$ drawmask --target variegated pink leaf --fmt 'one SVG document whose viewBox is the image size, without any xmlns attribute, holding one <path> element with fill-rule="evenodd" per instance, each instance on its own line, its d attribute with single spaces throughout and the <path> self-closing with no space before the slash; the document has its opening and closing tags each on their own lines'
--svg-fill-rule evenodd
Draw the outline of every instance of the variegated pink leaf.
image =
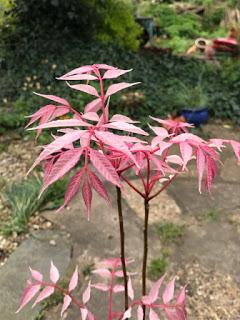
<svg viewBox="0 0 240 320">
<path fill-rule="evenodd" d="M 99 152 L 93 149 L 90 149 L 90 159 L 92 163 L 94 166 L 104 178 L 113 184 L 118 186 L 121 187 L 121 183 L 118 175 L 115 169 L 111 163 L 106 157 L 106 156 Z"/>
<path fill-rule="evenodd" d="M 239 163 L 240 163 L 240 143 L 236 141 L 232 140 L 230 140 L 230 143 L 232 147 L 236 157 Z"/>
<path fill-rule="evenodd" d="M 100 269 L 96 269 L 91 272 L 94 274 L 95 274 L 99 275 L 104 278 L 109 278 L 111 277 L 111 273 L 108 269 L 102 268 L 98 268 Z"/>
<path fill-rule="evenodd" d="M 91 206 L 92 202 L 92 193 L 91 186 L 87 177 L 85 177 L 85 179 L 83 183 L 82 190 L 82 195 L 86 208 L 86 209 L 88 220 L 90 219 Z"/>
<path fill-rule="evenodd" d="M 48 128 L 70 127 L 79 126 L 79 127 L 84 126 L 88 127 L 91 126 L 91 125 L 84 121 L 75 119 L 68 119 L 64 120 L 57 120 L 42 124 L 41 124 L 36 127 L 28 129 L 28 130 L 32 130 Z"/>
<path fill-rule="evenodd" d="M 106 189 L 100 179 L 92 172 L 89 173 L 89 179 L 90 177 L 91 184 L 94 189 L 102 198 L 106 200 L 108 204 L 110 204 L 110 200 Z"/>
<path fill-rule="evenodd" d="M 168 303 L 173 299 L 175 286 L 175 276 L 167 285 L 164 291 L 162 296 L 163 300 L 163 301 L 166 305 Z"/>
<path fill-rule="evenodd" d="M 150 307 L 149 316 L 149 320 L 159 320 L 159 317 L 155 311 L 151 308 Z"/>
<path fill-rule="evenodd" d="M 106 292 L 107 291 L 110 289 L 110 286 L 106 284 L 102 283 L 97 283 L 90 286 L 93 287 L 98 290 Z"/>
<path fill-rule="evenodd" d="M 127 145 L 124 141 L 124 136 L 122 139 L 121 137 L 110 132 L 108 132 L 96 131 L 95 134 L 98 139 L 104 143 L 110 146 L 116 150 L 125 154 L 138 166 L 138 165 L 135 158 L 134 158 Z"/>
<path fill-rule="evenodd" d="M 79 130 L 74 130 L 74 131 L 67 133 L 64 135 L 56 138 L 53 142 L 46 146 L 39 156 L 35 161 L 31 168 L 29 169 L 28 173 L 43 160 L 44 160 L 50 155 L 60 150 L 67 145 L 75 141 L 80 138 L 82 132 Z"/>
<path fill-rule="evenodd" d="M 185 169 L 187 164 L 191 159 L 192 158 L 193 150 L 191 146 L 186 142 L 185 141 L 180 143 L 180 151 L 182 156 L 183 162 L 183 169 Z"/>
<path fill-rule="evenodd" d="M 78 282 L 78 268 L 77 266 L 71 278 L 69 285 L 68 291 L 70 292 L 74 290 L 77 286 Z"/>
<path fill-rule="evenodd" d="M 160 140 L 162 140 L 169 136 L 169 135 L 168 131 L 164 128 L 160 127 L 154 127 L 149 125 L 149 126 L 154 133 L 162 139 Z"/>
<path fill-rule="evenodd" d="M 76 90 L 81 91 L 88 94 L 98 97 L 99 97 L 99 95 L 95 87 L 91 86 L 92 85 L 82 84 L 72 85 L 68 83 L 67 83 L 69 87 Z"/>
<path fill-rule="evenodd" d="M 81 314 L 82 320 L 86 320 L 88 315 L 88 310 L 84 308 L 79 309 L 81 310 Z"/>
<path fill-rule="evenodd" d="M 100 118 L 99 117 L 97 113 L 95 112 L 86 112 L 88 113 L 84 113 L 82 116 L 83 118 L 87 120 L 94 121 L 98 122 Z"/>
<path fill-rule="evenodd" d="M 159 293 L 159 291 L 165 277 L 165 275 L 163 275 L 160 279 L 153 284 L 149 293 L 148 296 L 150 299 L 151 303 L 153 303 L 157 300 Z"/>
<path fill-rule="evenodd" d="M 36 121 L 40 119 L 39 118 L 43 117 L 46 114 L 50 114 L 50 115 L 54 113 L 54 111 L 56 108 L 56 106 L 54 105 L 47 105 L 41 108 L 36 112 L 32 115 L 28 116 L 28 118 L 30 117 L 31 119 L 28 124 L 27 124 L 25 128 L 29 127 L 32 124 Z"/>
<path fill-rule="evenodd" d="M 130 306 L 130 308 L 126 310 L 123 316 L 123 320 L 126 319 L 132 318 L 131 317 L 132 309 Z"/>
<path fill-rule="evenodd" d="M 116 122 L 113 122 L 103 125 L 103 127 L 114 129 L 118 130 L 125 131 L 138 134 L 147 136 L 148 134 L 148 133 L 132 124 L 120 121 Z"/>
<path fill-rule="evenodd" d="M 84 304 L 85 304 L 90 300 L 91 294 L 91 282 L 89 282 L 87 287 L 83 293 L 82 299 Z"/>
<path fill-rule="evenodd" d="M 60 210 L 69 203 L 78 192 L 79 191 L 82 178 L 84 171 L 83 173 L 83 169 L 82 169 L 76 173 L 70 180 L 69 184 L 68 184 L 66 192 L 64 198 L 64 204 L 58 209 Z"/>
<path fill-rule="evenodd" d="M 77 149 L 73 149 L 65 151 L 58 159 L 53 165 L 47 179 L 44 184 L 40 193 L 40 194 L 49 186 L 61 178 L 78 163 L 79 160 L 83 151 L 82 149 L 76 148 Z"/>
<path fill-rule="evenodd" d="M 165 314 L 168 320 L 181 320 L 183 319 L 179 317 L 179 314 L 178 314 L 176 309 L 172 308 L 165 308 Z"/>
<path fill-rule="evenodd" d="M 118 285 L 118 284 L 113 287 L 113 292 L 116 293 L 123 292 L 124 290 L 124 286 L 122 285 Z"/>
<path fill-rule="evenodd" d="M 59 279 L 60 275 L 59 276 L 59 272 L 57 268 L 53 263 L 51 260 L 50 275 L 50 279 L 55 285 Z"/>
<path fill-rule="evenodd" d="M 68 112 L 69 114 L 69 108 L 64 106 L 59 106 L 55 108 L 55 110 L 52 115 L 50 120 L 52 120 L 56 118 L 61 117 L 67 114 Z"/>
<path fill-rule="evenodd" d="M 110 122 L 119 122 L 134 123 L 139 123 L 139 121 L 135 121 L 126 116 L 119 114 L 115 114 L 115 116 L 114 114 L 110 120 Z"/>
<path fill-rule="evenodd" d="M 95 112 L 99 111 L 99 110 L 101 107 L 101 98 L 96 98 L 98 99 L 95 99 L 87 104 L 84 109 L 84 113 L 91 112 Z"/>
<path fill-rule="evenodd" d="M 73 80 L 87 80 L 87 81 L 91 80 L 95 80 L 99 79 L 97 77 L 90 74 L 86 74 L 82 73 L 80 74 L 76 74 L 67 76 L 63 76 L 59 78 L 56 79 L 61 80 L 69 81 Z"/>
<path fill-rule="evenodd" d="M 132 284 L 131 278 L 129 275 L 128 282 L 128 295 L 132 301 L 134 298 L 134 292 Z"/>
<path fill-rule="evenodd" d="M 71 303 L 72 299 L 69 295 L 65 295 L 64 297 L 63 304 L 61 311 L 61 318 L 66 310 L 67 310 Z"/>
<path fill-rule="evenodd" d="M 176 303 L 182 305 L 180 304 L 185 304 L 186 296 L 185 287 L 182 287 L 177 297 L 176 302 Z"/>
<path fill-rule="evenodd" d="M 139 305 L 137 309 L 137 320 L 143 320 L 144 316 L 143 309 L 141 305 Z"/>
<path fill-rule="evenodd" d="M 40 293 L 33 305 L 32 307 L 34 307 L 39 303 L 50 296 L 54 293 L 54 287 L 52 286 L 46 286 Z"/>
<path fill-rule="evenodd" d="M 41 289 L 41 285 L 39 284 L 34 285 L 29 283 L 28 282 L 28 286 L 24 289 L 22 296 L 20 300 L 20 306 L 16 313 L 20 312 L 20 310 L 30 302 L 39 291 Z"/>
<path fill-rule="evenodd" d="M 70 104 L 64 99 L 54 95 L 47 95 L 41 94 L 34 92 L 34 94 L 35 94 L 42 97 L 56 102 L 60 104 L 61 105 L 67 106 L 70 107 Z"/>
<path fill-rule="evenodd" d="M 118 68 L 105 64 L 94 64 L 93 67 L 97 67 L 98 69 L 109 70 L 113 70 Z"/>
<path fill-rule="evenodd" d="M 29 267 L 31 274 L 34 280 L 35 279 L 37 281 L 42 282 L 43 276 L 41 273 L 35 270 L 34 270 Z"/>
<path fill-rule="evenodd" d="M 198 148 L 197 151 L 197 162 L 198 178 L 198 187 L 200 194 L 201 192 L 201 186 L 204 172 L 205 168 L 205 156 L 201 148 Z"/>
<path fill-rule="evenodd" d="M 106 99 L 110 96 L 122 90 L 138 84 L 141 82 L 132 83 L 120 82 L 122 83 L 113 84 L 109 86 L 105 95 L 105 99 Z"/>
<path fill-rule="evenodd" d="M 132 69 L 126 70 L 116 69 L 113 69 L 106 71 L 103 76 L 103 79 L 111 79 L 116 78 L 122 75 L 131 71 L 132 71 Z"/>
</svg>

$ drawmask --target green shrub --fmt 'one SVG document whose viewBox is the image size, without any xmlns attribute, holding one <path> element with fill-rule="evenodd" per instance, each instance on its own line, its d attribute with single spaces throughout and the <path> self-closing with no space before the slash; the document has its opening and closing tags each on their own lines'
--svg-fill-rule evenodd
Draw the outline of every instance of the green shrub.
<svg viewBox="0 0 240 320">
<path fill-rule="evenodd" d="M 184 226 L 177 225 L 171 222 L 163 222 L 156 226 L 156 228 L 161 240 L 165 243 L 170 242 L 174 242 L 178 239 L 183 236 L 184 232 Z"/>
<path fill-rule="evenodd" d="M 152 280 L 156 280 L 160 278 L 165 272 L 167 267 L 167 262 L 165 253 L 157 258 L 152 260 L 150 263 L 148 270 L 148 274 L 149 276 Z"/>
</svg>

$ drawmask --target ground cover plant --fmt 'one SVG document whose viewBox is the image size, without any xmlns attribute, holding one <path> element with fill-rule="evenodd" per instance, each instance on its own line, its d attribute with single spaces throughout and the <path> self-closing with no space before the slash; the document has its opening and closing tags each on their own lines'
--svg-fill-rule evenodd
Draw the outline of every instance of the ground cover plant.
<svg viewBox="0 0 240 320">
<path fill-rule="evenodd" d="M 146 284 L 148 248 L 148 223 L 150 211 L 149 203 L 169 186 L 181 174 L 186 170 L 189 162 L 196 161 L 199 193 L 203 188 L 203 183 L 207 192 L 211 192 L 211 187 L 220 164 L 220 153 L 225 146 L 231 146 L 239 162 L 240 160 L 240 143 L 233 140 L 213 139 L 205 140 L 187 131 L 193 125 L 183 122 L 178 122 L 168 119 L 164 120 L 154 117 L 150 117 L 155 124 L 149 126 L 155 136 L 151 139 L 143 139 L 149 134 L 137 125 L 138 121 L 121 114 L 110 115 L 110 99 L 115 93 L 138 84 L 124 82 L 112 83 L 107 87 L 106 82 L 117 78 L 131 71 L 120 69 L 104 64 L 93 64 L 77 68 L 60 77 L 59 80 L 65 81 L 71 89 L 83 92 L 94 97 L 92 101 L 88 102 L 82 112 L 77 111 L 66 99 L 53 95 L 36 94 L 49 101 L 31 116 L 27 128 L 37 122 L 37 126 L 29 130 L 37 130 L 37 138 L 44 129 L 53 129 L 52 142 L 43 146 L 43 149 L 29 171 L 41 163 L 44 173 L 41 194 L 50 186 L 71 171 L 73 172 L 68 184 L 61 210 L 81 191 L 87 219 L 90 219 L 93 191 L 105 200 L 108 205 L 110 201 L 106 188 L 102 181 L 104 179 L 116 188 L 116 197 L 118 208 L 120 239 L 120 258 L 109 258 L 103 261 L 93 273 L 98 275 L 104 280 L 96 283 L 89 282 L 83 294 L 82 299 L 77 299 L 72 293 L 78 282 L 78 270 L 76 269 L 71 279 L 67 290 L 58 286 L 59 274 L 58 269 L 51 262 L 50 273 L 50 281 L 44 281 L 41 273 L 31 269 L 31 278 L 27 283 L 20 302 L 19 311 L 39 293 L 34 305 L 50 296 L 56 291 L 60 291 L 64 297 L 62 315 L 72 302 L 81 312 L 82 319 L 98 319 L 98 314 L 94 316 L 88 303 L 93 289 L 101 290 L 108 294 L 107 319 L 127 319 L 132 318 L 156 320 L 164 313 L 168 320 L 182 320 L 187 319 L 185 304 L 185 287 L 181 288 L 179 293 L 175 296 L 175 277 L 168 283 L 160 297 L 159 291 L 164 279 L 165 275 L 155 282 L 148 293 Z M 145 214 L 143 230 L 143 248 L 142 277 L 141 281 L 142 289 L 141 296 L 135 300 L 132 285 L 132 273 L 127 270 L 128 266 L 132 261 L 125 254 L 125 237 L 122 207 L 122 189 L 125 183 L 130 186 L 142 199 Z M 121 310 L 113 311 L 113 301 L 115 294 L 120 292 L 124 293 L 124 304 Z M 136 185 L 129 178 L 129 172 L 133 172 L 139 177 L 141 184 Z M 122 278 L 123 284 L 118 283 L 117 278 Z"/>
</svg>

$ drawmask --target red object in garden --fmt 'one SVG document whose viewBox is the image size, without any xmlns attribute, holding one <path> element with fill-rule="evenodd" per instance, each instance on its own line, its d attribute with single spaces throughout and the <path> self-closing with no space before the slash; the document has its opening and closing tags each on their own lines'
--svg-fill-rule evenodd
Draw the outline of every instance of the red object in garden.
<svg viewBox="0 0 240 320">
<path fill-rule="evenodd" d="M 237 52 L 239 48 L 239 44 L 237 40 L 234 38 L 218 38 L 213 40 L 213 44 L 212 47 L 217 51 L 226 52 L 235 53 Z"/>
</svg>

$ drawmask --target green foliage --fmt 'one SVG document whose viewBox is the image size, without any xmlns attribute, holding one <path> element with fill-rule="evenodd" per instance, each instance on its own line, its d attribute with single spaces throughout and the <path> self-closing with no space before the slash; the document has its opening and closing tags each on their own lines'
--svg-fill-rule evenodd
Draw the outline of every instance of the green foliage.
<svg viewBox="0 0 240 320">
<path fill-rule="evenodd" d="M 148 274 L 149 276 L 152 280 L 156 280 L 160 278 L 165 272 L 167 267 L 167 258 L 166 254 L 163 254 L 157 258 L 152 260 L 150 263 L 148 270 Z"/>
<path fill-rule="evenodd" d="M 67 179 L 63 179 L 50 186 L 48 190 L 44 192 L 40 199 L 38 198 L 40 190 L 42 185 L 42 181 L 37 176 L 18 182 L 13 183 L 13 184 L 6 188 L 4 192 L 6 200 L 10 208 L 11 212 L 11 216 L 9 220 L 1 226 L 1 230 L 4 236 L 8 236 L 15 232 L 18 233 L 22 233 L 27 231 L 29 218 L 37 211 L 45 209 L 55 209 L 59 207 L 62 203 L 64 195 L 66 189 Z"/>
<path fill-rule="evenodd" d="M 11 219 L 2 226 L 2 232 L 4 236 L 8 236 L 14 232 L 19 233 L 25 232 L 27 229 L 27 225 L 28 221 L 32 214 L 36 212 L 40 208 L 41 204 L 44 200 L 44 198 L 39 200 L 38 197 L 39 191 L 41 187 L 41 181 L 37 178 L 33 178 L 20 182 L 14 183 L 8 187 L 5 191 L 5 195 L 6 199 L 11 211 Z"/>
<path fill-rule="evenodd" d="M 179 238 L 183 236 L 185 228 L 181 225 L 177 225 L 171 222 L 162 222 L 156 226 L 156 228 L 161 240 L 165 243 L 174 242 L 178 240 Z"/>
<path fill-rule="evenodd" d="M 186 108 L 197 109 L 203 107 L 207 107 L 208 105 L 208 98 L 206 94 L 203 91 L 201 84 L 199 84 L 196 86 L 192 88 L 193 87 L 187 87 L 186 85 L 182 84 L 181 85 L 182 89 L 178 91 L 175 97 L 175 105 L 177 109 Z"/>
</svg>

